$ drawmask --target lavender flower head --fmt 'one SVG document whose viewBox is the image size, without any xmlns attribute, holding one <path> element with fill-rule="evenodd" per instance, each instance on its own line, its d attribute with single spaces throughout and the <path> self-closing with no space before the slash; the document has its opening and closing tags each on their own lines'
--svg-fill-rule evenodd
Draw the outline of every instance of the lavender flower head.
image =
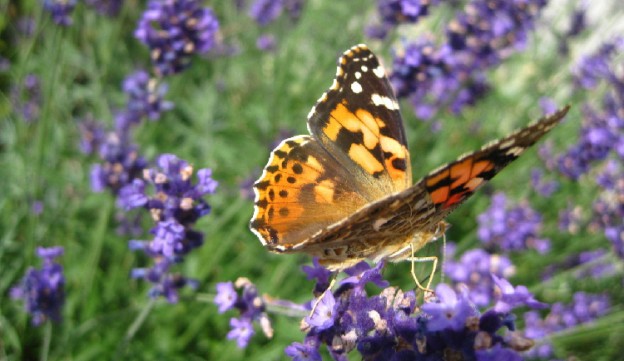
<svg viewBox="0 0 624 361">
<path fill-rule="evenodd" d="M 239 313 L 239 317 L 234 317 L 230 319 L 231 330 L 226 337 L 231 340 L 236 340 L 238 347 L 245 348 L 248 344 L 255 332 L 253 326 L 253 322 L 259 322 L 264 334 L 270 339 L 273 334 L 273 330 L 270 321 L 266 312 L 266 305 L 264 300 L 258 293 L 257 287 L 246 278 L 241 277 L 234 283 L 228 282 L 216 284 L 217 292 L 214 302 L 218 307 L 220 313 L 233 309 L 236 309 Z M 240 289 L 240 294 L 235 290 Z"/>
<path fill-rule="evenodd" d="M 136 146 L 128 142 L 128 135 L 115 132 L 109 132 L 103 141 L 102 141 L 99 135 L 92 139 L 100 142 L 98 152 L 99 156 L 104 162 L 101 164 L 96 164 L 92 166 L 90 176 L 92 190 L 96 192 L 101 192 L 109 188 L 116 195 L 120 189 L 129 184 L 135 179 L 140 176 L 147 164 L 146 160 L 138 154 L 138 150 Z"/>
<path fill-rule="evenodd" d="M 541 215 L 527 204 L 524 203 L 514 206 L 508 204 L 507 198 L 504 193 L 500 192 L 493 195 L 490 208 L 478 216 L 479 229 L 478 230 L 478 236 L 482 242 L 490 246 L 494 246 L 506 251 L 514 251 L 532 248 L 543 254 L 547 252 L 550 248 L 550 241 L 547 239 L 539 238 L 539 233 L 542 224 Z"/>
<path fill-rule="evenodd" d="M 202 54 L 207 52 L 215 46 L 217 33 L 219 29 L 219 22 L 211 9 L 201 7 L 201 3 L 196 0 L 150 0 L 148 8 L 144 13 L 134 34 L 136 38 L 149 47 L 153 65 L 158 76 L 167 76 L 183 71 L 190 63 L 190 57 L 195 54 Z"/>
<path fill-rule="evenodd" d="M 284 6 L 284 0 L 255 0 L 252 4 L 249 10 L 249 16 L 261 26 L 265 26 L 274 21 L 282 13 Z"/>
<path fill-rule="evenodd" d="M 317 308 L 302 321 L 302 328 L 307 334 L 303 343 L 295 342 L 284 350 L 293 360 L 318 360 L 318 347 L 326 345 L 333 360 L 346 360 L 349 352 L 357 349 L 364 360 L 442 359 L 442 355 L 452 351 L 466 359 L 476 359 L 478 352 L 497 353 L 497 348 L 503 348 L 512 356 L 522 349 L 497 334 L 503 326 L 514 330 L 513 318 L 505 312 L 492 309 L 481 315 L 465 291 L 458 293 L 448 285 L 442 283 L 436 287 L 436 299 L 418 307 L 414 291 L 404 292 L 393 287 L 384 288 L 379 295 L 369 296 L 363 286 L 370 282 L 382 287 L 388 287 L 381 277 L 381 266 L 371 267 L 363 263 L 348 269 L 346 281 L 340 282 L 337 290 L 324 292 L 309 306 Z M 533 297 L 522 288 L 512 288 L 500 299 L 513 303 L 513 307 L 524 305 L 535 306 Z"/>
<path fill-rule="evenodd" d="M 430 9 L 428 8 L 432 5 L 436 5 L 441 1 L 437 0 L 379 0 L 377 5 L 378 11 L 383 23 L 388 24 L 414 23 L 418 21 L 418 19 L 429 14 Z"/>
<path fill-rule="evenodd" d="M 63 267 L 59 264 L 54 262 L 55 258 L 63 255 L 63 247 L 57 247 L 45 248 L 39 247 L 36 253 L 44 261 L 41 269 L 30 268 L 19 284 L 11 289 L 10 294 L 12 299 L 22 299 L 25 304 L 25 308 L 26 312 L 32 315 L 32 324 L 39 325 L 49 319 L 56 322 L 60 321 L 61 317 L 61 310 L 65 301 L 64 290 L 65 280 L 63 272 Z"/>
<path fill-rule="evenodd" d="M 95 9 L 99 14 L 111 17 L 116 17 L 119 13 L 123 4 L 124 0 L 86 0 L 87 4 L 95 8 Z"/>
<path fill-rule="evenodd" d="M 40 78 L 34 74 L 28 74 L 23 80 L 21 84 L 12 86 L 11 89 L 11 103 L 15 111 L 21 114 L 21 115 L 26 122 L 32 122 L 38 119 L 41 110 L 42 100 Z"/>
<path fill-rule="evenodd" d="M 593 205 L 593 223 L 604 230 L 604 234 L 612 244 L 615 254 L 624 260 L 624 166 L 621 161 L 610 160 L 603 167 L 597 177 L 596 181 L 602 190 L 598 198 Z"/>
<path fill-rule="evenodd" d="M 136 179 L 119 190 L 117 201 L 118 206 L 126 210 L 141 208 L 149 211 L 156 224 L 150 231 L 154 237 L 150 241 L 130 240 L 129 247 L 133 250 L 140 250 L 155 260 L 152 268 L 139 268 L 134 270 L 132 277 L 145 279 L 154 285 L 149 293 L 151 297 L 165 296 L 170 303 L 178 302 L 177 289 L 187 285 L 195 288 L 197 281 L 170 272 L 174 264 L 181 262 L 186 254 L 203 244 L 203 233 L 197 231 L 192 228 L 197 220 L 210 212 L 210 207 L 203 197 L 214 192 L 218 184 L 212 177 L 211 169 L 201 169 L 196 173 L 197 183 L 192 182 L 193 166 L 171 154 L 163 154 L 157 160 L 157 167 L 144 170 L 144 179 Z"/>
<path fill-rule="evenodd" d="M 149 74 L 142 70 L 138 70 L 124 79 L 123 84 L 123 91 L 128 95 L 127 111 L 133 115 L 133 118 L 147 117 L 151 120 L 155 120 L 159 119 L 162 112 L 169 110 L 173 108 L 173 103 L 163 100 L 163 98 L 167 91 L 167 85 L 156 78 L 150 78 Z"/>
<path fill-rule="evenodd" d="M 502 278 L 512 276 L 515 272 L 515 268 L 511 262 L 507 257 L 499 255 L 491 255 L 481 249 L 474 249 L 466 252 L 460 257 L 459 261 L 453 261 L 449 259 L 445 264 L 444 269 L 445 274 L 460 288 L 467 288 L 468 297 L 472 303 L 480 307 L 488 306 L 495 298 L 496 290 L 492 275 Z"/>
<path fill-rule="evenodd" d="M 155 227 L 150 232 L 155 236 L 144 250 L 152 256 L 162 256 L 172 260 L 182 256 L 203 243 L 203 234 L 191 229 L 197 220 L 210 212 L 210 208 L 207 202 L 202 198 L 206 195 L 214 193 L 218 184 L 212 177 L 211 169 L 200 169 L 197 173 L 197 184 L 192 183 L 193 167 L 186 162 L 171 154 L 163 154 L 157 160 L 157 168 L 145 169 L 144 174 L 144 179 L 136 179 L 121 189 L 117 201 L 119 207 L 128 210 L 140 207 L 147 209 L 156 223 Z"/>
<path fill-rule="evenodd" d="M 44 9 L 50 13 L 54 22 L 58 25 L 63 26 L 70 26 L 72 22 L 71 14 L 77 2 L 76 0 L 43 0 L 43 5 Z"/>
<path fill-rule="evenodd" d="M 530 311 L 524 314 L 525 328 L 524 335 L 529 338 L 537 341 L 538 345 L 534 348 L 525 354 L 530 357 L 550 358 L 553 354 L 553 349 L 551 344 L 547 341 L 546 337 L 550 334 L 583 324 L 591 322 L 609 311 L 610 303 L 608 296 L 599 294 L 595 295 L 589 294 L 582 292 L 578 292 L 573 295 L 573 299 L 570 304 L 556 303 L 552 306 L 550 312 L 543 320 L 536 311 Z"/>
<path fill-rule="evenodd" d="M 547 2 L 543 0 L 515 1 L 499 1 L 475 0 L 467 3 L 464 9 L 449 24 L 446 29 L 446 38 L 440 45 L 426 37 L 422 37 L 415 42 L 406 44 L 403 51 L 396 51 L 391 78 L 398 97 L 408 97 L 411 101 L 418 117 L 425 120 L 431 119 L 440 111 L 447 110 L 457 115 L 464 107 L 472 105 L 490 89 L 485 74 L 486 70 L 497 65 L 504 59 L 525 47 L 529 31 L 533 29 L 535 19 Z M 389 3 L 405 5 L 413 2 L 401 1 Z M 417 7 L 411 6 L 411 12 L 416 13 Z"/>
</svg>

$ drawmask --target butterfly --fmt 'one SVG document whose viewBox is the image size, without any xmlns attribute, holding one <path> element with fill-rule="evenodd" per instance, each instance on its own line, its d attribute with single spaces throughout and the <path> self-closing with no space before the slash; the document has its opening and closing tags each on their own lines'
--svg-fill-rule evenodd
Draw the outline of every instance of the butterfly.
<svg viewBox="0 0 624 361">
<path fill-rule="evenodd" d="M 413 184 L 409 151 L 398 103 L 384 69 L 375 55 L 363 44 L 348 49 L 340 58 L 336 76 L 330 88 L 319 99 L 308 115 L 307 125 L 310 135 L 299 135 L 283 140 L 272 152 L 262 174 L 253 187 L 255 195 L 254 212 L 249 227 L 269 251 L 280 253 L 302 252 L 317 257 L 322 265 L 333 271 L 345 269 L 363 260 L 395 262 L 408 259 L 417 251 L 438 237 L 444 230 L 446 216 L 506 166 L 560 122 L 569 110 L 568 106 L 510 135 L 438 168 Z"/>
</svg>

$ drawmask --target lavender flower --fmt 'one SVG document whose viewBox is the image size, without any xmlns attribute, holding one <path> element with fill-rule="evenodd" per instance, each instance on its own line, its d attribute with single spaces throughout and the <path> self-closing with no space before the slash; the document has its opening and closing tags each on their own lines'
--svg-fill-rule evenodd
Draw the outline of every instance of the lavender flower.
<svg viewBox="0 0 624 361">
<path fill-rule="evenodd" d="M 586 251 L 571 255 L 567 257 L 562 262 L 558 262 L 548 265 L 542 275 L 542 279 L 550 279 L 558 272 L 569 269 L 575 269 L 574 274 L 575 278 L 589 278 L 598 279 L 613 275 L 617 272 L 615 265 L 605 259 L 607 251 L 602 249 L 591 251 Z"/>
<path fill-rule="evenodd" d="M 536 311 L 530 311 L 524 314 L 525 328 L 524 335 L 539 342 L 535 348 L 527 352 L 527 356 L 533 357 L 548 358 L 552 356 L 552 347 L 549 342 L 545 339 L 547 335 L 582 324 L 590 322 L 607 313 L 610 306 L 609 298 L 605 295 L 592 295 L 582 292 L 578 292 L 574 294 L 572 303 L 568 305 L 557 303 L 552 306 L 549 314 L 543 320 Z"/>
<path fill-rule="evenodd" d="M 101 192 L 108 188 L 115 194 L 119 192 L 121 188 L 129 184 L 142 173 L 147 164 L 146 160 L 138 154 L 137 146 L 129 144 L 124 134 L 112 133 L 108 133 L 106 138 L 100 145 L 98 151 L 100 158 L 105 162 L 92 166 L 91 172 L 91 188 L 96 192 Z"/>
<path fill-rule="evenodd" d="M 20 85 L 11 86 L 11 102 L 15 112 L 18 112 L 26 122 L 32 122 L 38 119 L 40 112 L 42 102 L 40 78 L 34 74 L 28 74 Z"/>
<path fill-rule="evenodd" d="M 156 258 L 154 265 L 150 268 L 136 268 L 131 271 L 131 278 L 144 279 L 152 284 L 149 294 L 150 298 L 164 297 L 170 303 L 177 303 L 179 299 L 178 290 L 186 286 L 195 289 L 199 286 L 199 282 L 193 279 L 187 278 L 179 274 L 171 273 L 171 268 L 175 263 L 165 258 Z M 137 242 L 131 242 L 130 250 L 142 250 L 149 255 L 150 251 L 144 248 L 144 244 Z"/>
<path fill-rule="evenodd" d="M 228 310 L 234 308 L 237 298 L 237 294 L 235 290 L 232 282 L 223 282 L 216 285 L 217 294 L 214 300 L 214 303 L 217 304 L 219 313 L 223 313 Z"/>
<path fill-rule="evenodd" d="M 173 103 L 162 100 L 167 91 L 167 85 L 156 78 L 150 78 L 149 74 L 142 70 L 138 70 L 124 79 L 123 86 L 123 91 L 128 95 L 127 112 L 133 115 L 132 119 L 139 119 L 144 116 L 151 120 L 155 120 L 159 119 L 162 112 L 169 110 L 173 108 Z"/>
<path fill-rule="evenodd" d="M 499 247 L 504 250 L 509 251 L 521 250 L 529 248 L 535 249 L 540 253 L 544 253 L 548 251 L 550 247 L 550 241 L 547 239 L 543 239 L 538 236 L 541 226 L 541 215 L 525 203 L 514 206 L 508 205 L 507 199 L 504 193 L 500 192 L 494 195 L 491 200 L 491 206 L 485 212 L 478 216 L 479 229 L 478 230 L 478 236 L 482 242 L 488 245 Z"/>
<path fill-rule="evenodd" d="M 476 315 L 476 311 L 471 303 L 468 299 L 467 294 L 460 294 L 459 297 L 451 287 L 445 284 L 439 284 L 436 288 L 436 293 L 439 303 L 428 302 L 422 306 L 422 310 L 431 317 L 426 324 L 429 331 L 439 331 L 449 328 L 456 331 L 463 329 L 468 318 Z"/>
<path fill-rule="evenodd" d="M 219 313 L 232 309 L 236 309 L 239 313 L 239 317 L 235 317 L 230 320 L 231 329 L 227 336 L 228 339 L 236 339 L 238 347 L 245 348 L 248 344 L 250 339 L 255 332 L 253 328 L 253 322 L 259 322 L 264 334 L 271 339 L 273 334 L 273 330 L 269 319 L 266 313 L 266 307 L 264 299 L 258 295 L 258 291 L 255 285 L 245 278 L 241 277 L 233 284 L 230 282 L 217 284 L 217 295 L 214 301 L 219 308 Z M 240 295 L 235 291 L 234 286 L 242 291 Z"/>
<path fill-rule="evenodd" d="M 272 22 L 282 13 L 284 5 L 284 0 L 255 0 L 252 4 L 249 10 L 249 16 L 253 19 L 260 25 L 265 26 Z"/>
<path fill-rule="evenodd" d="M 276 39 L 274 35 L 269 34 L 265 34 L 258 37 L 258 38 L 256 42 L 256 47 L 261 50 L 263 51 L 267 51 L 267 52 L 275 50 L 276 46 Z"/>
<path fill-rule="evenodd" d="M 170 75 L 183 71 L 190 63 L 190 57 L 194 54 L 203 54 L 215 47 L 216 37 L 219 27 L 218 20 L 210 8 L 200 8 L 201 3 L 196 0 L 151 0 L 134 33 L 135 37 L 149 47 L 153 64 L 157 75 L 162 76 Z"/>
<path fill-rule="evenodd" d="M 58 322 L 61 318 L 61 310 L 63 306 L 65 297 L 64 292 L 65 279 L 63 272 L 63 267 L 59 264 L 54 262 L 55 258 L 63 254 L 63 247 L 54 247 L 46 248 L 38 247 L 36 254 L 44 261 L 41 269 L 30 268 L 19 284 L 11 289 L 10 294 L 13 299 L 22 299 L 25 304 L 25 308 L 26 312 L 32 315 L 32 324 L 39 325 L 49 319 Z"/>
<path fill-rule="evenodd" d="M 226 337 L 231 340 L 235 339 L 239 348 L 244 348 L 248 345 L 249 341 L 255 332 L 254 331 L 253 326 L 250 320 L 246 318 L 241 319 L 233 318 L 230 321 L 231 330 Z"/>
<path fill-rule="evenodd" d="M 476 358 L 476 350 L 486 350 L 498 345 L 507 349 L 512 354 L 516 354 L 514 347 L 495 334 L 503 327 L 514 327 L 512 319 L 506 314 L 491 310 L 481 315 L 465 293 L 457 294 L 450 286 L 443 284 L 436 287 L 437 302 L 426 303 L 420 307 L 423 312 L 417 311 L 416 298 L 413 292 L 404 292 L 391 287 L 383 289 L 381 294 L 369 297 L 360 283 L 381 279 L 381 267 L 370 268 L 359 265 L 348 270 L 352 277 L 358 277 L 362 282 L 344 282 L 325 302 L 324 298 L 330 295 L 329 291 L 322 295 L 321 303 L 327 302 L 324 312 L 314 312 L 312 316 L 303 322 L 303 328 L 307 333 L 305 345 L 298 344 L 290 346 L 288 354 L 294 359 L 300 355 L 292 350 L 294 346 L 305 350 L 306 354 L 313 355 L 312 350 L 326 344 L 334 360 L 344 360 L 350 351 L 357 349 L 365 360 L 400 359 L 423 359 L 427 356 L 435 358 L 447 352 L 454 352 L 468 359 Z"/>
<path fill-rule="evenodd" d="M 210 208 L 203 197 L 214 192 L 218 183 L 212 178 L 210 169 L 202 169 L 197 172 L 197 184 L 192 183 L 193 168 L 186 162 L 170 154 L 163 154 L 157 160 L 157 168 L 145 169 L 144 179 L 136 179 L 119 190 L 117 204 L 124 209 L 143 208 L 149 211 L 156 224 L 150 231 L 155 237 L 149 241 L 132 240 L 129 245 L 132 250 L 141 250 L 156 261 L 152 269 L 138 269 L 132 276 L 145 279 L 152 283 L 153 287 L 149 294 L 153 297 L 164 296 L 172 303 L 177 301 L 177 289 L 185 285 L 193 285 L 194 281 L 178 275 L 171 275 L 169 271 L 172 265 L 181 261 L 186 254 L 203 244 L 203 234 L 192 229 L 196 221 L 210 212 Z"/>
<path fill-rule="evenodd" d="M 72 24 L 71 13 L 72 13 L 77 1 L 75 0 L 43 0 L 43 5 L 44 9 L 50 13 L 52 17 L 54 22 L 58 25 L 64 26 L 68 26 Z"/>
<path fill-rule="evenodd" d="M 102 125 L 96 120 L 89 117 L 81 121 L 78 125 L 81 136 L 79 146 L 80 151 L 85 154 L 89 155 L 95 153 L 100 147 L 106 138 L 106 134 L 104 129 Z"/>
<path fill-rule="evenodd" d="M 579 135 L 579 141 L 568 149 L 558 160 L 558 168 L 561 173 L 574 180 L 589 172 L 593 164 L 606 159 L 610 154 L 614 154 L 620 158 L 624 158 L 624 121 L 621 116 L 624 105 L 622 101 L 624 94 L 624 82 L 619 75 L 617 57 L 624 49 L 624 38 L 620 37 L 606 43 L 594 54 L 583 57 L 575 69 L 575 81 L 579 88 L 585 90 L 595 89 L 599 84 L 607 84 L 607 91 L 599 107 L 588 104 L 583 105 L 584 120 Z"/>
<path fill-rule="evenodd" d="M 559 212 L 559 228 L 561 231 L 565 231 L 569 233 L 574 234 L 578 233 L 580 229 L 583 216 L 583 211 L 580 206 L 576 206 L 570 205 L 564 209 Z"/>
<path fill-rule="evenodd" d="M 419 18 L 423 17 L 429 14 L 431 4 L 432 5 L 436 5 L 440 2 L 436 0 L 379 0 L 377 6 L 379 14 L 383 23 L 394 25 L 404 23 L 413 23 L 417 22 Z"/>
<path fill-rule="evenodd" d="M 314 295 L 317 297 L 321 295 L 328 288 L 330 284 L 330 280 L 331 272 L 319 264 L 318 258 L 314 257 L 313 260 L 313 266 L 302 266 L 302 271 L 306 274 L 308 279 L 316 281 L 316 286 L 314 290 Z"/>
<path fill-rule="evenodd" d="M 624 258 L 624 167 L 621 161 L 610 160 L 606 163 L 601 171 L 598 175 L 596 181 L 602 190 L 593 205 L 593 223 L 604 230 L 604 234 L 612 244 L 615 252 L 620 258 Z"/>
<path fill-rule="evenodd" d="M 621 225 L 616 227 L 609 227 L 604 231 L 607 237 L 612 243 L 615 254 L 621 259 L 624 259 L 624 226 Z"/>
<path fill-rule="evenodd" d="M 447 109 L 456 114 L 465 107 L 473 104 L 489 90 L 484 71 L 497 65 L 504 59 L 525 47 L 528 33 L 534 26 L 534 21 L 546 2 L 542 0 L 536 0 L 517 2 L 475 0 L 467 3 L 464 11 L 458 14 L 446 28 L 446 41 L 438 46 L 426 38 L 420 38 L 414 43 L 406 44 L 405 50 L 396 52 L 394 59 L 391 80 L 399 97 L 407 97 L 411 100 L 418 117 L 427 120 L 433 118 L 437 112 Z M 406 4 L 402 1 L 395 3 Z"/>
<path fill-rule="evenodd" d="M 542 170 L 538 168 L 533 168 L 531 171 L 531 184 L 534 190 L 539 194 L 544 197 L 549 197 L 559 188 L 559 184 L 556 180 L 552 180 L 548 181 L 544 180 L 544 174 Z"/>
<path fill-rule="evenodd" d="M 318 351 L 318 345 L 314 344 L 314 342 L 308 343 L 310 342 L 303 343 L 295 342 L 285 348 L 285 352 L 287 356 L 291 357 L 292 361 L 322 361 L 321 355 Z M 313 338 L 310 339 L 313 340 Z"/>
<path fill-rule="evenodd" d="M 521 285 L 516 287 L 512 286 L 507 280 L 500 278 L 495 275 L 491 275 L 497 287 L 497 301 L 494 307 L 494 310 L 501 313 L 508 313 L 513 309 L 519 306 L 527 306 L 531 308 L 538 309 L 547 307 L 547 305 L 536 300 L 526 287 Z"/>
<path fill-rule="evenodd" d="M 466 287 L 468 290 L 468 297 L 472 303 L 478 306 L 483 307 L 491 303 L 495 295 L 495 285 L 491 276 L 494 275 L 498 277 L 509 277 L 515 273 L 515 269 L 509 259 L 506 256 L 490 255 L 482 249 L 473 249 L 463 254 L 458 262 L 451 261 L 452 253 L 448 253 L 449 260 L 445 263 L 444 272 L 460 288 Z"/>
<path fill-rule="evenodd" d="M 123 4 L 123 0 L 86 0 L 86 3 L 90 6 L 96 9 L 99 14 L 104 15 L 110 17 L 116 17 L 119 13 Z"/>
<path fill-rule="evenodd" d="M 313 312 L 309 316 L 305 318 L 305 322 L 312 327 L 315 327 L 317 330 L 322 331 L 332 327 L 335 321 L 336 313 L 336 300 L 331 292 L 327 292 L 322 294 L 320 300 L 314 305 Z"/>
</svg>

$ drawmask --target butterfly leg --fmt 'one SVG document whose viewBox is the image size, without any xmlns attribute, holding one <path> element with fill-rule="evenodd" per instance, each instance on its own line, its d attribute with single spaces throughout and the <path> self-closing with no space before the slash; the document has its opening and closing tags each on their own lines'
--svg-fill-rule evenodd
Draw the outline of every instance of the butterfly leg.
<svg viewBox="0 0 624 361">
<path fill-rule="evenodd" d="M 309 318 L 311 318 L 320 302 L 328 291 L 330 292 L 334 285 L 336 281 L 337 275 L 339 273 L 335 273 L 334 276 L 329 285 L 321 295 L 316 299 L 308 317 Z"/>
<path fill-rule="evenodd" d="M 435 293 L 430 287 L 433 277 L 437 268 L 438 257 L 434 256 L 424 257 L 414 257 L 414 247 L 410 243 L 410 247 L 412 252 L 412 256 L 406 259 L 411 262 L 411 274 L 418 288 L 424 291 L 426 296 L 428 293 L 433 294 Z M 419 281 L 415 273 L 415 262 L 433 262 L 432 270 L 427 282 L 427 284 L 424 288 Z"/>
</svg>

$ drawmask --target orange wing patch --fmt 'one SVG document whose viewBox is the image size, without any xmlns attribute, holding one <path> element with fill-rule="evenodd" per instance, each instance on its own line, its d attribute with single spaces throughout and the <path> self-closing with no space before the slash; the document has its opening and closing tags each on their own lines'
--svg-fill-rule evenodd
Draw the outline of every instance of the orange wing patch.
<svg viewBox="0 0 624 361">
<path fill-rule="evenodd" d="M 491 161 L 485 160 L 475 161 L 473 157 L 469 156 L 444 167 L 426 178 L 425 184 L 429 191 L 433 203 L 441 206 L 445 209 L 461 202 L 472 194 L 482 183 L 488 179 L 487 175 L 494 170 L 495 165 Z"/>
<path fill-rule="evenodd" d="M 265 245 L 282 251 L 317 232 L 319 226 L 327 226 L 338 221 L 348 214 L 369 202 L 352 189 L 352 185 L 343 181 L 348 179 L 348 175 L 337 163 L 330 161 L 329 155 L 311 136 L 297 136 L 284 141 L 273 151 L 261 177 L 254 185 L 255 199 L 254 213 L 250 227 Z"/>
</svg>

